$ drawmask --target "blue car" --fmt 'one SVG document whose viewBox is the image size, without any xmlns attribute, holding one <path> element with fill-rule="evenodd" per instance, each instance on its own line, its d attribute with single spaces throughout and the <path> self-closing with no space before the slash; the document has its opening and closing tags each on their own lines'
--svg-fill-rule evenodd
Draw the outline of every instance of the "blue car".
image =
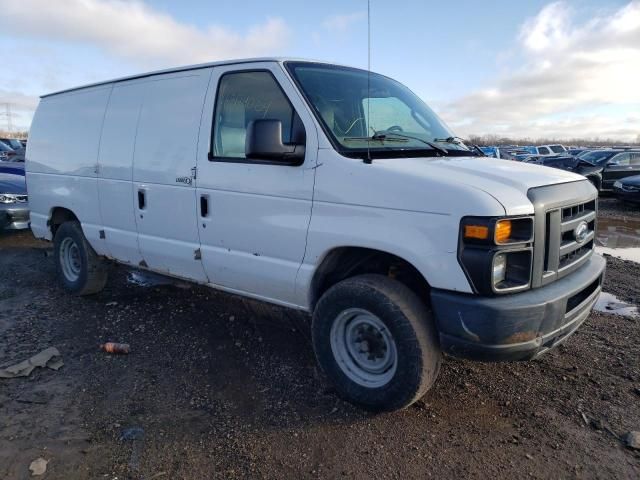
<svg viewBox="0 0 640 480">
<path fill-rule="evenodd" d="M 0 174 L 6 173 L 25 176 L 25 164 L 22 162 L 0 162 Z"/>
</svg>

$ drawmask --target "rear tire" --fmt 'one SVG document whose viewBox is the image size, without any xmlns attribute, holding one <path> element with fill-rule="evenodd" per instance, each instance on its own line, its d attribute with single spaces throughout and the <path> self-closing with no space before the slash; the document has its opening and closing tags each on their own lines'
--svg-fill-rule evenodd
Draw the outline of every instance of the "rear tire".
<svg viewBox="0 0 640 480">
<path fill-rule="evenodd" d="M 318 362 L 342 397 L 367 409 L 375 411 L 391 411 L 406 408 L 424 395 L 432 385 L 438 374 L 442 357 L 435 325 L 428 309 L 413 291 L 400 282 L 381 275 L 366 274 L 347 279 L 331 287 L 320 299 L 313 314 L 312 333 L 314 348 Z"/>
<path fill-rule="evenodd" d="M 106 264 L 96 253 L 86 239 L 83 233 L 79 222 L 71 221 L 61 224 L 56 232 L 54 240 L 54 248 L 57 274 L 65 290 L 71 293 L 82 296 L 98 293 L 104 288 L 108 277 Z"/>
</svg>

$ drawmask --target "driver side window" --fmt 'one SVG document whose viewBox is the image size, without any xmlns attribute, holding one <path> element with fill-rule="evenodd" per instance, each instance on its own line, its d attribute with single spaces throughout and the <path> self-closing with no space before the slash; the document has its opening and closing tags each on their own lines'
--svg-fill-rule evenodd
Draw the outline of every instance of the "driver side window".
<svg viewBox="0 0 640 480">
<path fill-rule="evenodd" d="M 246 130 L 251 121 L 261 119 L 271 119 L 280 120 L 282 124 L 282 137 L 285 144 L 291 142 L 295 111 L 289 101 L 270 72 L 266 71 L 245 71 L 224 74 L 220 79 L 214 113 L 214 119 L 212 149 L 214 159 L 246 159 L 245 150 Z"/>
</svg>

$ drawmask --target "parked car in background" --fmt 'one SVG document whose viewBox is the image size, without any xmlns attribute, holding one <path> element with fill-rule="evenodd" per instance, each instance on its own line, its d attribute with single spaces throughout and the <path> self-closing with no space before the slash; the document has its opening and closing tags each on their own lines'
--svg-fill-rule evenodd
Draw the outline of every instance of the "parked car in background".
<svg viewBox="0 0 640 480">
<path fill-rule="evenodd" d="M 496 158 L 504 159 L 509 160 L 517 160 L 516 155 L 528 155 L 528 151 L 512 147 L 496 147 Z"/>
<path fill-rule="evenodd" d="M 545 148 L 549 150 L 550 150 L 551 154 L 562 154 L 566 153 L 566 148 L 562 145 L 558 144 L 554 144 L 552 145 L 545 145 L 537 147 L 538 149 Z"/>
<path fill-rule="evenodd" d="M 578 173 L 588 178 L 599 191 L 611 191 L 615 182 L 627 177 L 640 174 L 640 149 L 636 150 L 600 149 L 590 151 L 577 157 L 567 156 L 560 156 L 541 160 L 544 165 Z"/>
<path fill-rule="evenodd" d="M 566 151 L 569 155 L 576 156 L 582 153 L 583 152 L 585 152 L 589 149 L 583 148 L 571 148 Z"/>
<path fill-rule="evenodd" d="M 25 176 L 25 162 L 0 162 L 0 173 L 8 173 Z"/>
<path fill-rule="evenodd" d="M 553 145 L 531 146 L 521 147 L 521 148 L 532 154 L 537 155 L 551 155 L 563 154 L 567 151 L 564 146 L 557 144 Z"/>
<path fill-rule="evenodd" d="M 29 208 L 27 191 L 24 173 L 20 174 L 8 173 L 0 173 L 0 231 L 7 230 L 12 230 L 25 229 L 29 228 Z"/>
<path fill-rule="evenodd" d="M 620 200 L 636 203 L 640 203 L 640 175 L 636 175 L 628 177 L 615 181 L 613 187 L 613 191 L 616 197 Z"/>
<path fill-rule="evenodd" d="M 537 155 L 533 154 L 528 153 L 524 154 L 516 154 L 515 156 L 515 160 L 520 161 L 526 163 L 540 163 L 541 158 L 547 158 L 544 156 Z"/>
<path fill-rule="evenodd" d="M 542 165 L 561 169 L 569 171 L 574 171 L 576 167 L 580 162 L 580 161 L 577 157 L 567 154 L 563 155 L 547 156 L 542 156 L 538 157 L 538 163 Z"/>
<path fill-rule="evenodd" d="M 24 147 L 26 148 L 28 140 L 26 139 L 21 139 L 20 141 L 23 146 Z"/>
<path fill-rule="evenodd" d="M 21 153 L 24 154 L 25 147 L 23 145 L 20 140 L 12 138 L 0 138 L 0 141 L 6 144 L 7 145 L 19 154 Z"/>
<path fill-rule="evenodd" d="M 20 162 L 24 163 L 25 159 L 25 150 L 20 151 L 16 151 L 2 142 L 0 142 L 0 161 L 13 162 Z M 4 152 L 4 155 L 1 153 Z"/>
<path fill-rule="evenodd" d="M 486 156 L 496 158 L 496 147 L 488 146 L 481 146 L 480 149 Z"/>
<path fill-rule="evenodd" d="M 18 154 L 9 146 L 3 142 L 0 141 L 0 161 L 5 161 L 9 160 L 9 158 L 14 156 Z"/>
</svg>

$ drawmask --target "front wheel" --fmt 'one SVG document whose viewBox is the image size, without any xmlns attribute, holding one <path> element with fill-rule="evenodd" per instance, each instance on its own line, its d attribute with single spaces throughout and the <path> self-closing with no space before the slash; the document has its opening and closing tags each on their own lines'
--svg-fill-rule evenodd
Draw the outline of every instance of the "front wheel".
<svg viewBox="0 0 640 480">
<path fill-rule="evenodd" d="M 406 408 L 424 395 L 434 382 L 440 368 L 441 354 L 436 329 L 429 311 L 416 294 L 400 282 L 381 275 L 362 275 L 342 281 L 330 288 L 320 299 L 313 315 L 312 327 L 313 343 L 318 363 L 335 385 L 341 396 L 352 402 L 374 411 L 390 411 Z"/>
<path fill-rule="evenodd" d="M 107 280 L 107 271 L 105 263 L 96 253 L 86 239 L 78 222 L 64 222 L 57 230 L 54 239 L 54 249 L 58 276 L 64 288 L 71 293 L 78 295 L 87 295 L 97 293 L 103 289 Z"/>
</svg>

